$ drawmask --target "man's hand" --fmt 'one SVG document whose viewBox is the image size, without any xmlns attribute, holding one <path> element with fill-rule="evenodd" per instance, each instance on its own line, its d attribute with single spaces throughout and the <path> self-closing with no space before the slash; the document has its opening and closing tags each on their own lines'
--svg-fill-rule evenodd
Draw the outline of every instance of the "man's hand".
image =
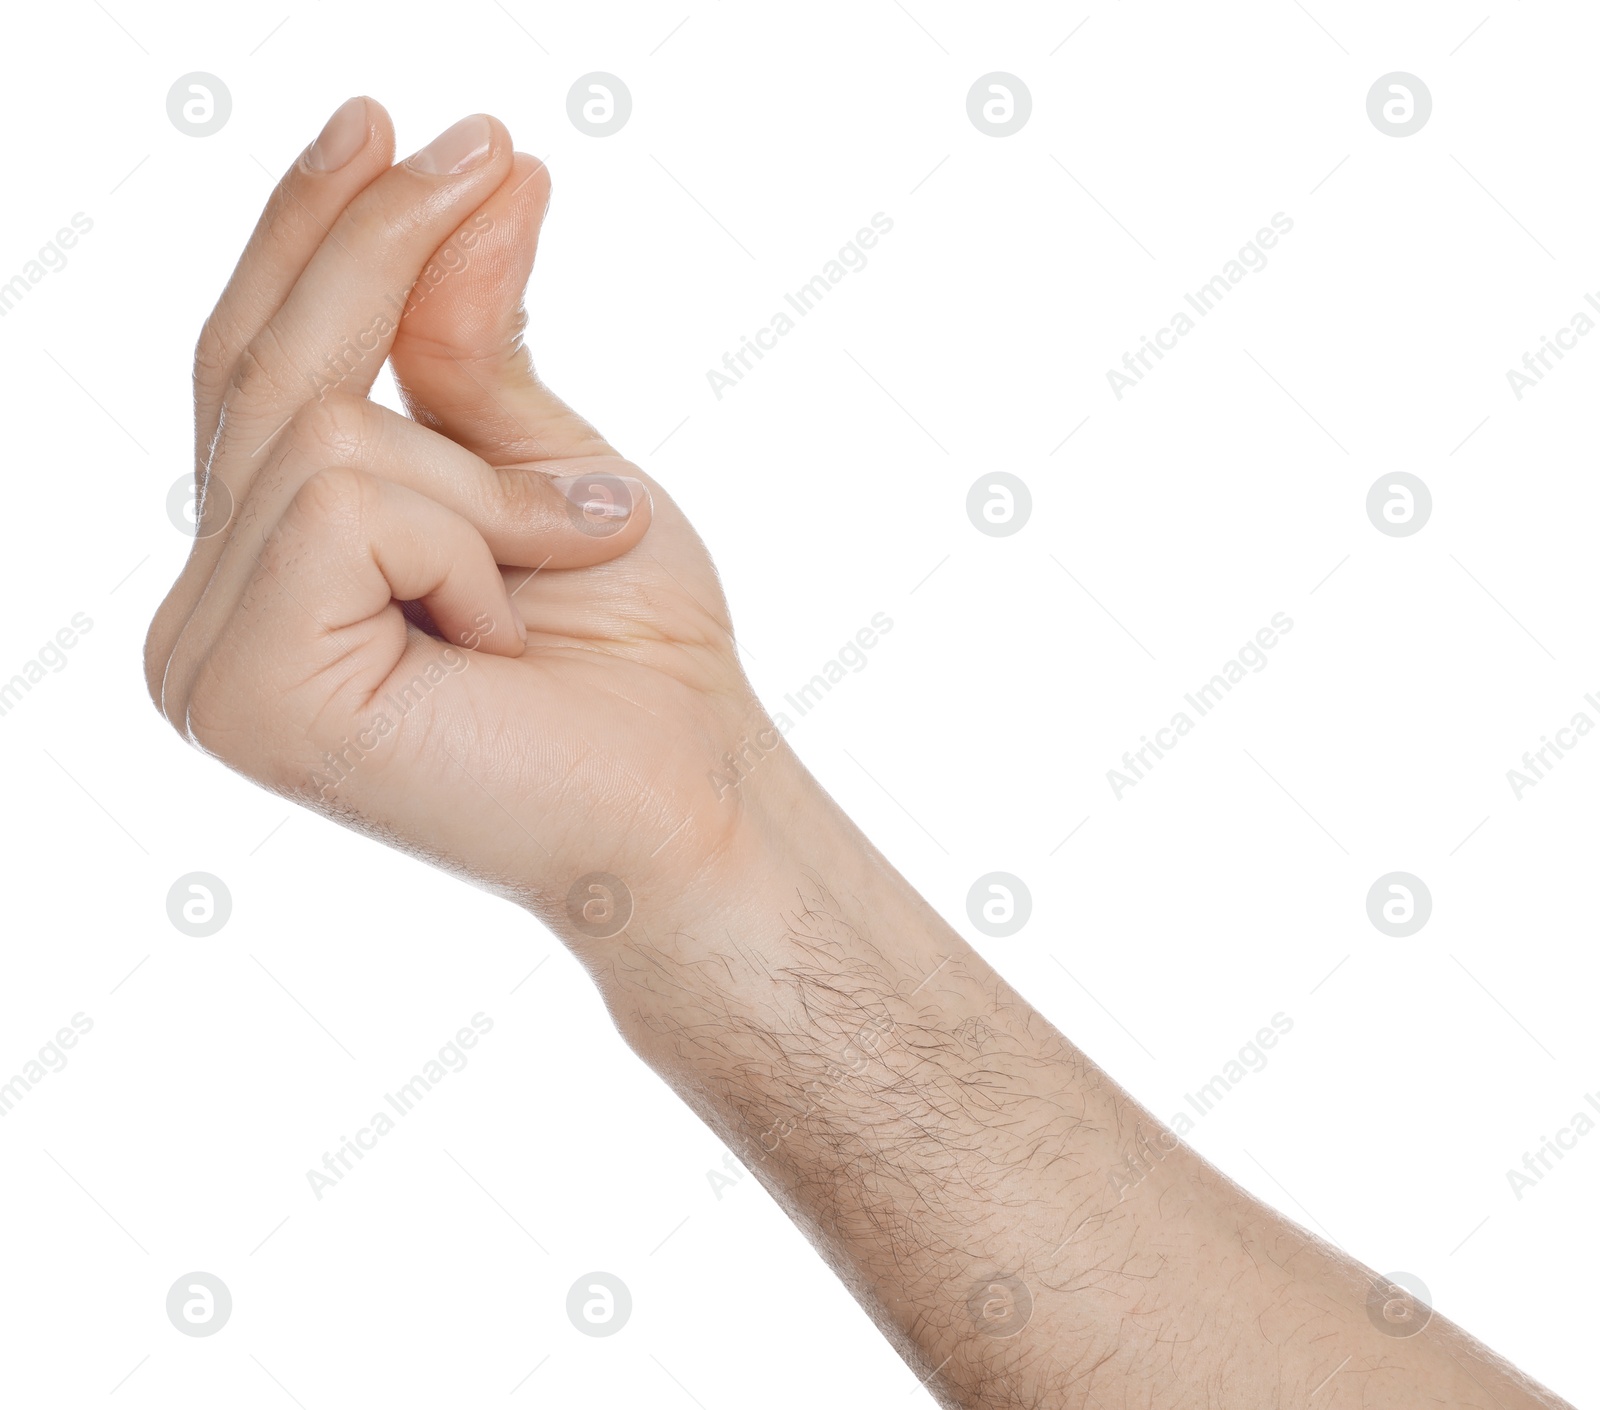
<svg viewBox="0 0 1600 1410">
<path fill-rule="evenodd" d="M 736 661 L 725 604 L 706 550 L 668 496 L 537 383 L 520 340 L 519 300 L 550 186 L 542 165 L 513 151 L 499 122 L 469 117 L 408 162 L 390 168 L 393 129 L 379 104 L 356 98 L 284 177 L 198 344 L 195 376 L 200 537 L 149 633 L 146 662 L 152 695 L 178 731 L 260 783 L 519 899 L 570 934 L 569 892 L 588 873 L 625 876 L 640 904 L 677 895 L 736 845 L 741 810 L 717 799 L 709 773 L 760 714 Z M 390 350 L 415 422 L 365 400 Z"/>
</svg>

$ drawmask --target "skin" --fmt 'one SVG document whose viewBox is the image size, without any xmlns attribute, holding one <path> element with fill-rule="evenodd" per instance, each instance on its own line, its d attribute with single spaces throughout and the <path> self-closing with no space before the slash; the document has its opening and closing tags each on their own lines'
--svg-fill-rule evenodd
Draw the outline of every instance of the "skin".
<svg viewBox="0 0 1600 1410">
<path fill-rule="evenodd" d="M 784 746 L 742 674 L 711 558 L 668 493 L 539 382 L 524 344 L 521 302 L 549 195 L 549 174 L 492 119 L 478 164 L 440 176 L 393 163 L 393 126 L 378 103 L 362 100 L 352 155 L 335 166 L 327 133 L 287 172 L 197 344 L 195 382 L 200 536 L 147 637 L 147 681 L 157 706 L 183 737 L 261 785 L 506 896 L 548 924 L 584 960 L 626 1041 L 712 1126 L 789 1211 L 934 1395 L 948 1406 L 1189 1407 L 1553 1407 L 1565 1405 L 1444 1319 L 1256 1201 L 1180 1143 L 1018 995 L 901 878 Z M 384 359 L 391 359 L 411 419 L 365 400 Z M 730 751 L 747 759 L 737 788 L 714 783 Z"/>
</svg>

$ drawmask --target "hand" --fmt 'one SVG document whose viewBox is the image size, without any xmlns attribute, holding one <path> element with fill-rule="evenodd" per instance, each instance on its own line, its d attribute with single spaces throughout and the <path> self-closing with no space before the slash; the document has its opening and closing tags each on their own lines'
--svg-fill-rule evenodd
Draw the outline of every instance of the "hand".
<svg viewBox="0 0 1600 1410">
<path fill-rule="evenodd" d="M 378 103 L 353 99 L 285 176 L 198 342 L 195 383 L 200 531 L 188 563 L 154 620 L 147 644 L 147 678 L 158 705 L 181 733 L 261 784 L 524 902 L 564 930 L 568 890 L 589 872 L 625 877 L 636 898 L 667 901 L 737 846 L 742 808 L 710 782 L 723 754 L 766 723 L 737 663 L 725 604 L 707 552 L 669 496 L 538 383 L 522 343 L 519 301 L 549 193 L 548 173 L 489 118 L 467 118 L 406 163 L 391 168 L 392 126 Z M 364 400 L 390 352 L 414 422 Z"/>
</svg>

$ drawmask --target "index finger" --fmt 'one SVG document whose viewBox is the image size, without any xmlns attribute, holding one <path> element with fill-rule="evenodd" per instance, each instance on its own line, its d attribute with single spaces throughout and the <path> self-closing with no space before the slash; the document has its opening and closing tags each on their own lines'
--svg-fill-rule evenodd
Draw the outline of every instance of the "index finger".
<svg viewBox="0 0 1600 1410">
<path fill-rule="evenodd" d="M 194 356 L 196 459 L 202 463 L 216 431 L 223 398 L 244 349 L 280 307 L 349 202 L 392 164 L 395 133 L 388 113 L 373 99 L 355 96 L 342 105 L 284 175 L 267 202 L 234 271 L 200 333 Z"/>
<path fill-rule="evenodd" d="M 459 121 L 420 151 L 371 182 L 344 208 L 277 309 L 241 352 L 223 399 L 210 466 L 238 500 L 261 461 L 261 453 L 299 408 L 337 387 L 353 395 L 365 395 L 382 365 L 411 292 L 428 259 L 467 214 L 501 183 L 511 162 L 511 139 L 502 124 L 480 113 Z"/>
</svg>

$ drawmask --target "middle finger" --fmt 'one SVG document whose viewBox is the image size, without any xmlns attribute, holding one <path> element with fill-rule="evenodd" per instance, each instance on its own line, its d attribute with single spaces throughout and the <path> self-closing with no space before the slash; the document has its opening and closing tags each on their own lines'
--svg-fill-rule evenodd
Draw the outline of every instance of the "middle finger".
<svg viewBox="0 0 1600 1410">
<path fill-rule="evenodd" d="M 278 310 L 244 348 L 223 401 L 209 473 L 220 478 L 234 503 L 240 503 L 269 443 L 302 406 L 334 388 L 364 396 L 385 359 L 410 292 L 431 255 L 469 212 L 502 182 L 511 164 L 511 141 L 503 125 L 481 114 L 458 122 L 417 153 L 368 185 L 343 211 Z"/>
</svg>

